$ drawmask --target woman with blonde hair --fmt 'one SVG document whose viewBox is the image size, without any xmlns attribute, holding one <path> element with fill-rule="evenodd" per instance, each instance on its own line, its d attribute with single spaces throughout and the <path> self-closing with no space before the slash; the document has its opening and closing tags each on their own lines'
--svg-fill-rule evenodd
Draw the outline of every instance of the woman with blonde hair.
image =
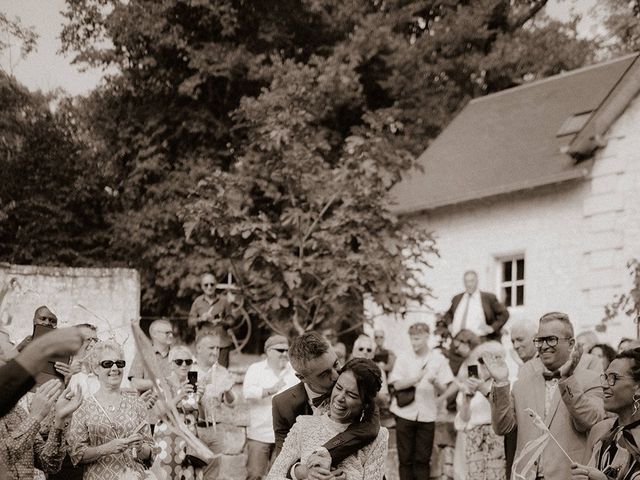
<svg viewBox="0 0 640 480">
<path fill-rule="evenodd" d="M 69 454 L 74 464 L 85 463 L 84 480 L 103 480 L 140 479 L 146 476 L 146 468 L 153 460 L 153 442 L 149 425 L 146 419 L 146 405 L 138 397 L 125 394 L 120 388 L 126 364 L 121 346 L 114 341 L 98 342 L 92 349 L 92 366 L 101 386 L 95 394 L 89 394 L 73 416 L 68 436 Z"/>
</svg>

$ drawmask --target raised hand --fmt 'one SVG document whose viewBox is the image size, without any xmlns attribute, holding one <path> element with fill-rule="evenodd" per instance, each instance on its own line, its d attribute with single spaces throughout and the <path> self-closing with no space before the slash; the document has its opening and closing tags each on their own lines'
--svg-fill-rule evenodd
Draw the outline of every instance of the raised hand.
<svg viewBox="0 0 640 480">
<path fill-rule="evenodd" d="M 58 398 L 55 405 L 55 422 L 56 426 L 61 427 L 75 411 L 79 408 L 82 403 L 83 399 L 81 392 L 77 388 L 73 390 L 67 387 Z"/>
<path fill-rule="evenodd" d="M 58 397 L 62 391 L 61 381 L 53 379 L 40 386 L 36 391 L 31 403 L 30 410 L 30 414 L 40 422 L 45 419 L 55 404 Z"/>
<path fill-rule="evenodd" d="M 583 349 L 582 345 L 576 343 L 567 362 L 560 367 L 559 372 L 562 378 L 567 378 L 571 376 L 574 372 L 581 358 L 583 353 Z"/>
<path fill-rule="evenodd" d="M 466 393 L 471 396 L 475 394 L 475 393 L 484 382 L 481 380 L 477 378 L 471 377 L 469 377 L 466 381 L 464 385 L 465 393 Z"/>
<path fill-rule="evenodd" d="M 505 358 L 501 356 L 488 356 L 482 357 L 482 358 L 487 369 L 490 375 L 495 382 L 503 382 L 508 381 L 509 373 Z"/>
<path fill-rule="evenodd" d="M 595 468 L 574 463 L 571 466 L 570 475 L 571 473 L 571 480 L 609 480 L 607 476 L 603 473 Z"/>
<path fill-rule="evenodd" d="M 146 404 L 147 408 L 148 409 L 152 408 L 155 404 L 158 398 L 158 397 L 152 389 L 149 389 L 141 394 L 140 397 L 142 401 Z"/>
</svg>

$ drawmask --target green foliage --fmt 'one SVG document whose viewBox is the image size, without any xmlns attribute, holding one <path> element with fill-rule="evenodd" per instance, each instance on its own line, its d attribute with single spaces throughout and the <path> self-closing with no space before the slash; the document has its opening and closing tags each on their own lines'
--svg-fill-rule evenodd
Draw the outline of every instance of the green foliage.
<svg viewBox="0 0 640 480">
<path fill-rule="evenodd" d="M 68 0 L 62 46 L 80 63 L 107 68 L 112 72 L 95 92 L 72 107 L 75 139 L 103 178 L 108 191 L 109 260 L 140 269 L 143 286 L 143 313 L 162 315 L 189 305 L 199 273 L 211 269 L 220 274 L 232 269 L 240 288 L 233 307 L 251 312 L 273 328 L 282 331 L 291 320 L 298 331 L 323 321 L 360 320 L 363 296 L 371 296 L 388 311 L 403 311 L 409 302 L 425 302 L 430 294 L 419 273 L 435 250 L 429 234 L 391 216 L 386 193 L 418 155 L 469 99 L 583 65 L 589 58 L 589 44 L 576 38 L 574 24 L 561 25 L 543 17 L 546 0 L 490 0 L 435 2 L 426 0 L 358 0 L 351 2 L 329 0 L 132 0 Z"/>
<path fill-rule="evenodd" d="M 625 53 L 634 52 L 640 49 L 640 2 L 637 0 L 606 0 L 602 6 L 606 12 L 604 24 L 610 37 L 606 43 L 607 46 L 616 53 Z"/>
<path fill-rule="evenodd" d="M 620 314 L 630 317 L 638 326 L 640 319 L 640 261 L 637 259 L 632 259 L 627 263 L 627 267 L 632 280 L 632 284 L 629 291 L 615 296 L 612 302 L 604 306 L 604 316 L 597 328 L 600 332 L 606 330 L 606 324 L 614 319 Z M 640 328 L 636 326 L 636 329 Z"/>
<path fill-rule="evenodd" d="M 38 94 L 32 94 L 0 70 L 0 103 L 3 107 L 0 111 L 0 169 L 3 179 L 0 185 L 0 260 L 16 263 L 33 263 L 76 266 L 93 265 L 97 259 L 104 257 L 108 241 L 106 233 L 107 227 L 102 214 L 106 196 L 99 183 L 99 174 L 85 156 L 81 143 L 77 138 L 69 105 L 62 102 L 55 114 L 48 107 L 49 99 Z"/>
</svg>

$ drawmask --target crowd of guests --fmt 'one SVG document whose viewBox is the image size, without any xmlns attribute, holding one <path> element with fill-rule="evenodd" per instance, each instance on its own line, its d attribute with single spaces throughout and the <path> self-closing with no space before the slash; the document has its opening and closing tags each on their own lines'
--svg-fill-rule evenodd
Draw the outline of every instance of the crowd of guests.
<svg viewBox="0 0 640 480">
<path fill-rule="evenodd" d="M 180 421 L 215 454 L 222 452 L 223 432 L 217 426 L 218 411 L 246 402 L 249 412 L 246 449 L 247 479 L 383 479 L 385 474 L 390 428 L 395 429 L 400 480 L 428 479 L 434 476 L 434 456 L 452 450 L 453 470 L 438 475 L 471 480 L 509 479 L 513 473 L 528 480 L 595 480 L 640 478 L 640 345 L 634 339 L 623 339 L 617 349 L 601 343 L 593 333 L 576 335 L 568 314 L 549 312 L 536 322 L 512 320 L 508 326 L 516 362 L 500 341 L 509 313 L 493 295 L 477 290 L 477 274 L 468 271 L 464 277 L 465 291 L 453 298 L 451 307 L 435 329 L 420 321 L 406 328 L 411 350 L 397 355 L 386 347 L 383 330 L 359 335 L 349 347 L 338 340 L 335 330 L 310 331 L 292 339 L 276 334 L 265 340 L 263 357 L 248 367 L 241 388 L 233 388 L 237 378 L 227 369 L 233 342 L 223 308 L 215 298 L 215 276 L 207 274 L 202 279 L 203 294 L 194 301 L 189 320 L 196 336 L 188 343 L 167 320 L 156 320 L 148 327 L 154 361 L 167 386 Z M 140 351 L 129 366 L 121 345 L 112 340 L 98 340 L 94 325 L 58 329 L 56 315 L 43 306 L 35 311 L 33 323 L 52 330 L 45 335 L 25 338 L 16 348 L 0 334 L 0 385 L 0 472 L 9 479 L 218 479 L 217 459 L 205 462 L 171 423 Z M 534 449 L 546 429 L 554 438 Z M 130 387 L 122 387 L 126 370 Z M 69 359 L 50 364 L 52 358 Z"/>
</svg>

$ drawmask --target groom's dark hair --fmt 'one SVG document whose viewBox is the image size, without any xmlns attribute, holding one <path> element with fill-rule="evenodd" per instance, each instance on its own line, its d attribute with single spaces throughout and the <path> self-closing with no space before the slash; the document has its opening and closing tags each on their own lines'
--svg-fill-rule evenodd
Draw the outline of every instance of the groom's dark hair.
<svg viewBox="0 0 640 480">
<path fill-rule="evenodd" d="M 321 335 L 317 332 L 313 331 L 309 331 L 294 339 L 289 349 L 289 359 L 291 364 L 296 371 L 300 374 L 304 370 L 308 362 L 323 355 L 329 350 L 330 346 L 329 342 Z"/>
</svg>

